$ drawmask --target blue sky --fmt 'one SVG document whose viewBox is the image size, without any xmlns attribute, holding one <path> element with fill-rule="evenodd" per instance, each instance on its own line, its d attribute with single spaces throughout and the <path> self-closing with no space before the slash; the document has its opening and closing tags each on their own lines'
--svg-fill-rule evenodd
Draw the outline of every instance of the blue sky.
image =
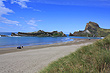
<svg viewBox="0 0 110 73">
<path fill-rule="evenodd" d="M 72 32 L 79 30 L 83 30 L 88 22 L 91 21 L 98 23 L 102 28 L 110 29 L 110 0 L 0 0 L 0 32 L 16 32 L 20 31 L 25 32 L 29 32 L 41 30 L 48 31 L 52 31 L 56 30 L 59 31 L 63 31 L 64 33 L 68 33 Z"/>
</svg>

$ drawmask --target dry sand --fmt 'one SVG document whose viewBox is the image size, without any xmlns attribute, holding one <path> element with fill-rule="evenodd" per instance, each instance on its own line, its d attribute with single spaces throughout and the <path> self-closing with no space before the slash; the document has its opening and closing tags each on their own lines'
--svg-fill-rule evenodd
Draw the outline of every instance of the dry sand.
<svg viewBox="0 0 110 73">
<path fill-rule="evenodd" d="M 46 66 L 53 61 L 57 60 L 57 59 L 67 55 L 71 53 L 72 52 L 76 51 L 79 47 L 93 43 L 93 42 L 97 40 L 78 39 L 75 39 L 75 41 L 67 42 L 63 43 L 59 43 L 48 45 L 34 46 L 26 47 L 23 49 L 19 50 L 15 50 L 15 48 L 5 48 L 1 50 L 0 51 L 0 73 L 36 73 L 42 69 Z"/>
</svg>

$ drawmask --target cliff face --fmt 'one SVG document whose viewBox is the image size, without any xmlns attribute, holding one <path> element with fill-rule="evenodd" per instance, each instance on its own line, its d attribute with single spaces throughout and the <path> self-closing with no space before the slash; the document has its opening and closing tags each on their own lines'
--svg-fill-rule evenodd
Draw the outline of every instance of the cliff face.
<svg viewBox="0 0 110 73">
<path fill-rule="evenodd" d="M 46 32 L 42 30 L 38 30 L 40 31 L 34 32 L 25 33 L 23 32 L 18 32 L 17 34 L 13 33 L 12 32 L 11 36 L 32 36 L 45 37 L 66 37 L 66 36 L 62 31 L 60 32 L 56 31 L 50 32 Z"/>
<path fill-rule="evenodd" d="M 104 29 L 100 28 L 98 24 L 94 22 L 89 22 L 88 24 L 87 22 L 85 29 L 82 31 L 78 31 L 74 32 L 71 36 L 83 36 L 88 37 L 86 36 L 91 37 L 104 37 L 108 35 L 109 33 L 110 35 L 110 29 Z"/>
<path fill-rule="evenodd" d="M 87 22 L 87 26 L 86 24 L 85 30 L 90 30 L 91 29 L 96 30 L 94 29 L 100 28 L 98 24 L 94 22 L 89 22 L 88 24 Z"/>
</svg>

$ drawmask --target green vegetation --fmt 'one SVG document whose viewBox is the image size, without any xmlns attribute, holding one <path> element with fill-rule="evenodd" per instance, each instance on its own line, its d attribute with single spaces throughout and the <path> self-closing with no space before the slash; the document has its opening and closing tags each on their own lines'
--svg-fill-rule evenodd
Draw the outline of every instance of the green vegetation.
<svg viewBox="0 0 110 73">
<path fill-rule="evenodd" d="M 104 37 L 108 35 L 109 33 L 110 35 L 110 29 L 106 29 L 98 28 L 95 27 L 91 29 L 88 29 L 91 33 L 98 37 Z M 93 31 L 93 29 L 94 29 L 94 30 Z"/>
<path fill-rule="evenodd" d="M 62 32 L 54 32 L 53 35 L 54 37 L 63 36 L 64 36 L 64 33 Z M 65 34 L 65 36 L 66 36 L 66 35 Z"/>
<path fill-rule="evenodd" d="M 67 37 L 62 31 L 60 32 L 56 31 L 50 32 L 46 32 L 42 30 L 38 30 L 40 31 L 35 32 L 37 31 L 33 32 L 27 32 L 29 33 L 20 32 L 16 33 L 18 34 L 12 33 L 11 36 L 31 36 L 44 37 Z"/>
<path fill-rule="evenodd" d="M 47 67 L 39 73 L 109 73 L 110 71 L 110 35 L 101 40 L 99 40 L 93 44 L 86 46 L 84 46 L 78 49 L 76 52 L 72 53 L 69 55 L 59 59 L 59 60 L 54 62 Z"/>
<path fill-rule="evenodd" d="M 110 35 L 110 29 L 106 29 L 100 28 L 98 24 L 93 22 L 89 22 L 88 24 L 88 28 L 87 26 L 85 30 L 89 30 L 91 33 L 91 34 L 96 36 L 97 37 L 104 37 L 108 35 L 109 33 Z"/>
<path fill-rule="evenodd" d="M 91 22 L 87 23 L 87 24 L 84 31 L 79 31 L 72 33 L 74 34 L 70 36 L 81 36 L 88 37 L 86 36 L 91 37 L 104 37 L 108 35 L 109 33 L 110 35 L 110 29 L 106 29 L 100 28 L 98 24 L 94 22 Z M 89 31 L 91 33 L 86 32 Z"/>
</svg>

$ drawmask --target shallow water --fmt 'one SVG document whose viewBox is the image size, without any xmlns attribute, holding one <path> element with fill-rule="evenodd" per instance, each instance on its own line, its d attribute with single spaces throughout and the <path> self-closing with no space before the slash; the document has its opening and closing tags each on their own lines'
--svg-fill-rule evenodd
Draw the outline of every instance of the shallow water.
<svg viewBox="0 0 110 73">
<path fill-rule="evenodd" d="M 76 36 L 69 37 L 67 34 L 67 37 L 12 37 L 10 36 L 11 34 L 11 32 L 5 33 L 7 32 L 3 33 L 5 32 L 1 32 L 0 34 L 5 35 L 7 35 L 11 37 L 1 37 L 0 38 L 0 48 L 5 48 L 12 47 L 23 46 L 21 45 L 25 46 L 29 46 L 38 45 L 43 45 L 57 43 L 64 42 L 73 41 L 73 40 L 69 38 L 79 38 L 88 39 L 88 37 L 74 37 Z M 96 38 L 98 37 L 94 38 L 91 37 L 91 39 L 99 39 L 101 38 Z"/>
</svg>

